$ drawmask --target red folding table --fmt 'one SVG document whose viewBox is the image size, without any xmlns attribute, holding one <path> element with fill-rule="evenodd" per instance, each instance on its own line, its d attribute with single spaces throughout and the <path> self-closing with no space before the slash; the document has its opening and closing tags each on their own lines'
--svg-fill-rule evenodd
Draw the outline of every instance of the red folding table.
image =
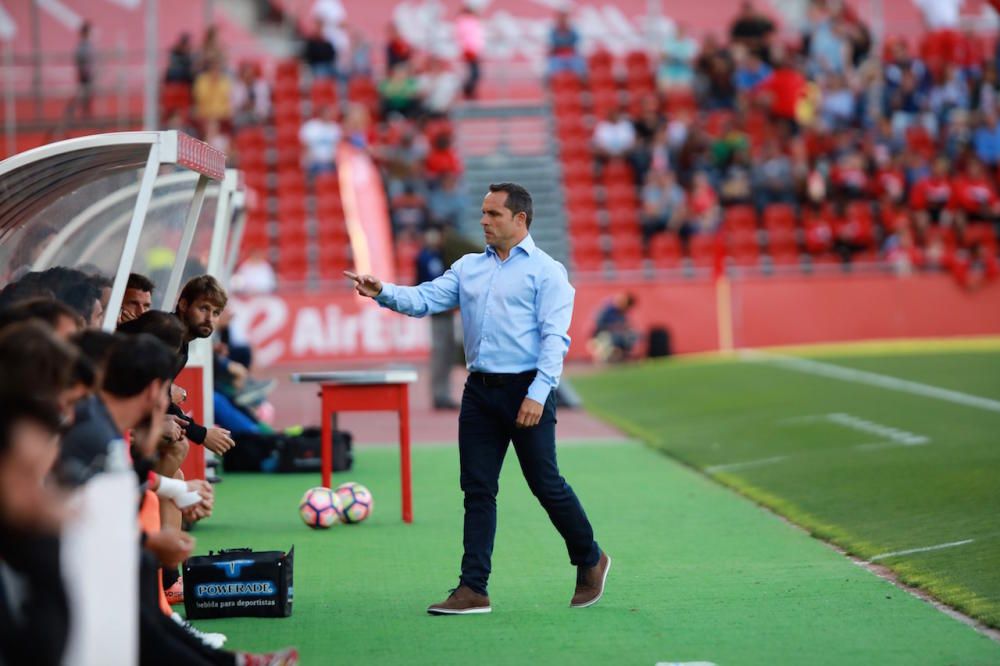
<svg viewBox="0 0 1000 666">
<path fill-rule="evenodd" d="M 399 424 L 402 518 L 405 523 L 412 523 L 411 463 L 408 394 L 408 385 L 417 381 L 417 372 L 412 370 L 383 370 L 379 371 L 342 371 L 295 373 L 290 376 L 292 380 L 300 383 L 315 382 L 320 384 L 322 441 L 321 462 L 322 486 L 330 488 L 332 472 L 332 446 L 335 415 L 339 412 L 354 411 L 397 411 Z"/>
</svg>

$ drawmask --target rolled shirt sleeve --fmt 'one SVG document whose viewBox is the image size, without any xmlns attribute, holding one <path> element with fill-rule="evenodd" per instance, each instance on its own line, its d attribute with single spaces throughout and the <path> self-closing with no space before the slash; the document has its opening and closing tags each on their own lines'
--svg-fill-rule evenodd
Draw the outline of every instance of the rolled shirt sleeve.
<svg viewBox="0 0 1000 666">
<path fill-rule="evenodd" d="M 559 264 L 553 264 L 537 290 L 536 297 L 536 307 L 540 344 L 536 375 L 527 392 L 527 397 L 539 403 L 544 404 L 552 390 L 557 387 L 562 373 L 564 358 L 568 351 L 571 340 L 568 331 L 571 321 L 575 295 L 575 290 L 570 283 L 564 267 Z"/>
</svg>

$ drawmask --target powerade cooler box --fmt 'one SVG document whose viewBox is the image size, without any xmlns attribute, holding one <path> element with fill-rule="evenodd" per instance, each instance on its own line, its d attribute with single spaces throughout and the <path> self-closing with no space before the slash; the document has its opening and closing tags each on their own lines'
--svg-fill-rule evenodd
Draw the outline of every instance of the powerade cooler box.
<svg viewBox="0 0 1000 666">
<path fill-rule="evenodd" d="M 209 555 L 192 557 L 185 561 L 183 568 L 183 578 L 185 613 L 188 619 L 202 619 L 243 616 L 264 617 L 286 617 L 292 614 L 293 584 L 293 564 L 294 546 L 287 553 L 276 551 L 254 552 L 248 548 L 222 550 L 217 553 L 210 551 Z"/>
</svg>

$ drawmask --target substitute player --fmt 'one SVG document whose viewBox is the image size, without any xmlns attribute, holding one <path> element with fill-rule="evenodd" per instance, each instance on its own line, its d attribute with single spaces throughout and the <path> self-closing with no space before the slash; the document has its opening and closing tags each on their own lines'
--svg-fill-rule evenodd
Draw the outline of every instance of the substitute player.
<svg viewBox="0 0 1000 666">
<path fill-rule="evenodd" d="M 526 481 L 566 543 L 571 563 L 577 567 L 576 589 L 570 604 L 573 608 L 594 605 L 602 596 L 611 561 L 594 540 L 593 530 L 575 493 L 558 471 L 555 446 L 556 405 L 553 390 L 557 385 L 570 341 L 568 334 L 575 292 L 562 265 L 536 246 L 528 231 L 532 221 L 532 200 L 526 189 L 516 183 L 491 184 L 483 202 L 481 224 L 487 246 L 485 252 L 463 256 L 442 276 L 413 288 L 384 283 L 375 277 L 345 272 L 354 281 L 357 292 L 399 313 L 421 317 L 460 307 L 469 377 L 464 390 L 459 420 L 460 481 L 464 496 L 464 553 L 459 584 L 446 600 L 427 608 L 434 615 L 484 613 L 492 611 L 487 591 L 496 526 L 496 502 L 499 475 L 508 445 L 512 441 Z"/>
</svg>

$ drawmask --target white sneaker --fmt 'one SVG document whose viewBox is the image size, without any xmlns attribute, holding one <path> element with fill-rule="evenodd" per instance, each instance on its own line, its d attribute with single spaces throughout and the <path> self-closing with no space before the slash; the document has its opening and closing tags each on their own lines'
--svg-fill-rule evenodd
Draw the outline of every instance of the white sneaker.
<svg viewBox="0 0 1000 666">
<path fill-rule="evenodd" d="M 174 612 L 170 616 L 175 622 L 193 636 L 198 639 L 207 646 L 216 649 L 221 649 L 227 640 L 226 635 L 221 633 L 202 632 L 181 617 L 178 613 Z"/>
</svg>

